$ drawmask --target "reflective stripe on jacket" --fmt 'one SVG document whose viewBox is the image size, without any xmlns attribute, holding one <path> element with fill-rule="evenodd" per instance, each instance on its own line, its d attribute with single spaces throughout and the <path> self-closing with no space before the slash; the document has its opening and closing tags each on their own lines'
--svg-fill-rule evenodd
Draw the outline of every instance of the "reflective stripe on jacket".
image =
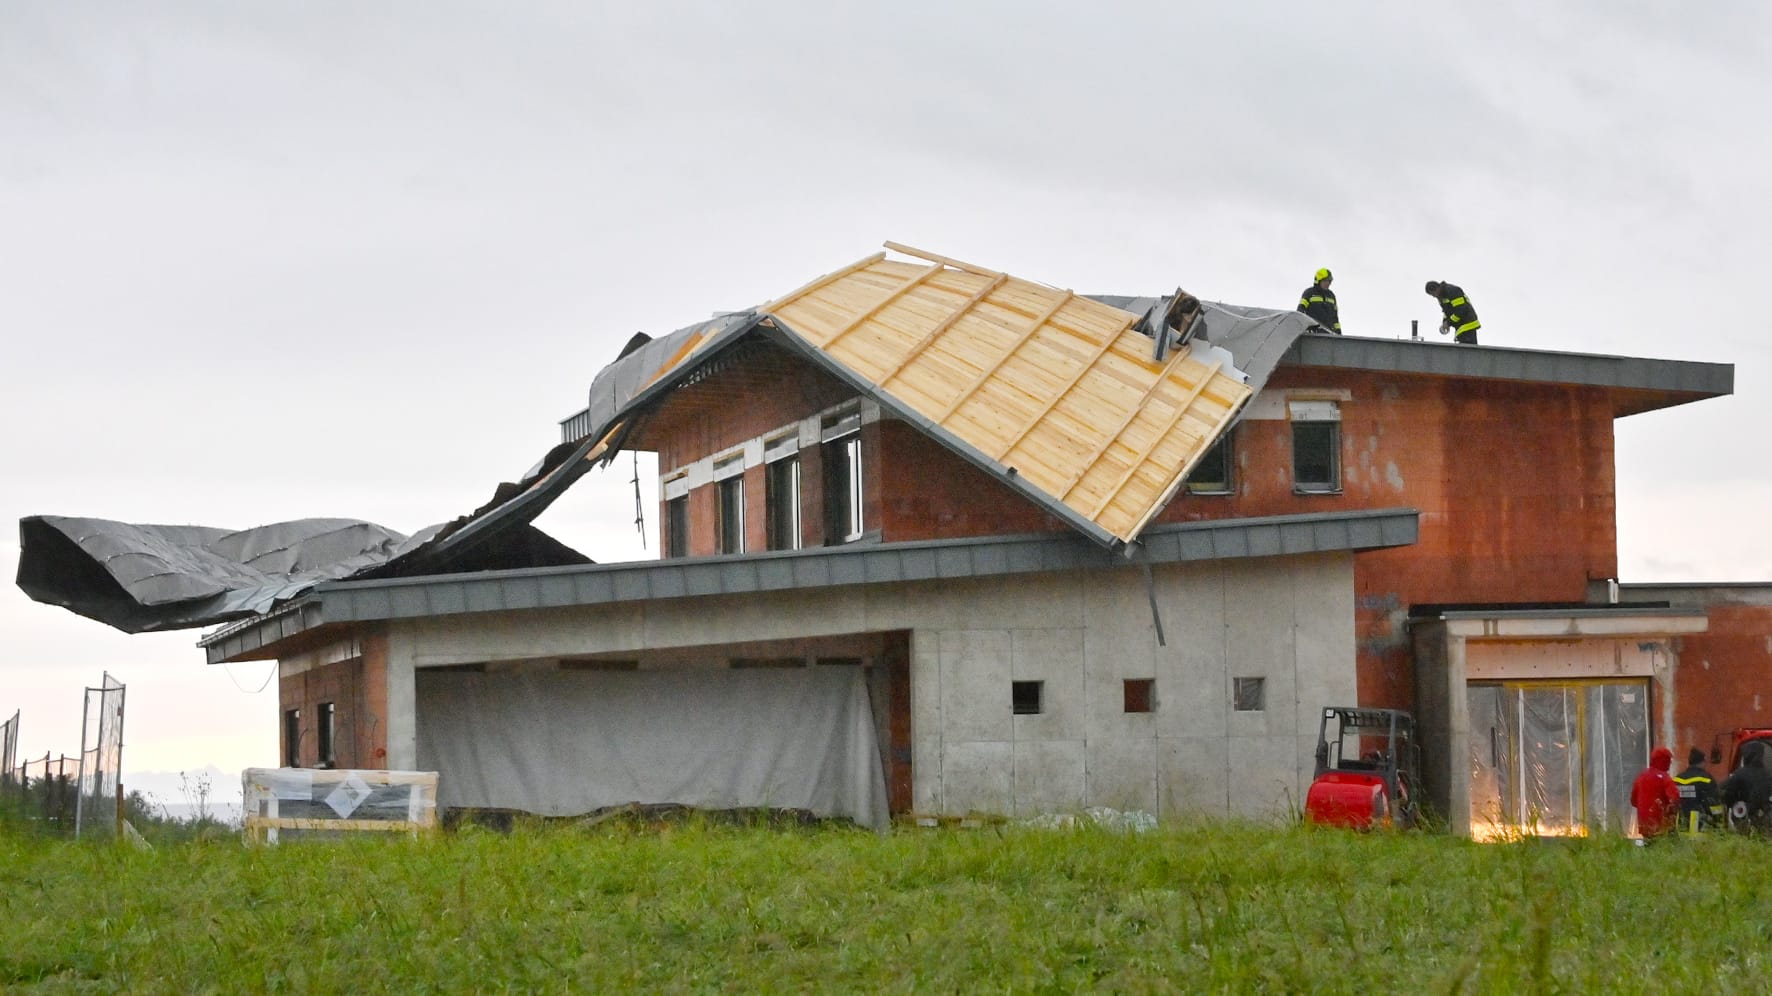
<svg viewBox="0 0 1772 996">
<path fill-rule="evenodd" d="M 1305 314 L 1315 322 L 1337 333 L 1341 331 L 1335 294 L 1328 288 L 1313 284 L 1301 294 L 1301 299 L 1296 310 Z"/>
<path fill-rule="evenodd" d="M 1452 325 L 1454 333 L 1462 333 L 1475 330 L 1481 327 L 1473 306 L 1466 297 L 1462 288 L 1446 283 L 1441 283 L 1436 296 L 1441 306 L 1444 318 Z"/>
</svg>

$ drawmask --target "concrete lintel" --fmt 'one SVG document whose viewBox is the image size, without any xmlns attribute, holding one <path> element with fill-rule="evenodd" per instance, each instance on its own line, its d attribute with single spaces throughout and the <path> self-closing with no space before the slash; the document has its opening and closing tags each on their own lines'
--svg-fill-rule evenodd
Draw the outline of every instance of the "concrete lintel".
<svg viewBox="0 0 1772 996">
<path fill-rule="evenodd" d="M 1672 612 L 1622 615 L 1611 613 L 1600 615 L 1575 614 L 1515 617 L 1502 614 L 1490 614 L 1468 617 L 1446 617 L 1442 620 L 1448 635 L 1468 639 L 1544 639 L 1598 637 L 1667 637 L 1708 631 L 1708 618 L 1701 612 Z"/>
</svg>

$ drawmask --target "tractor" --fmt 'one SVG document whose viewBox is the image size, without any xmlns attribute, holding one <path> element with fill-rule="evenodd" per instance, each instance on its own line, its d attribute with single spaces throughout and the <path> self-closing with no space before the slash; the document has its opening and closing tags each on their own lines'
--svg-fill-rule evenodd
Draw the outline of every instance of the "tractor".
<svg viewBox="0 0 1772 996">
<path fill-rule="evenodd" d="M 1313 824 L 1361 829 L 1415 827 L 1420 816 L 1416 793 L 1420 784 L 1420 760 L 1411 714 L 1397 710 L 1338 706 L 1324 708 L 1320 722 L 1314 777 L 1305 799 L 1305 820 Z"/>
</svg>

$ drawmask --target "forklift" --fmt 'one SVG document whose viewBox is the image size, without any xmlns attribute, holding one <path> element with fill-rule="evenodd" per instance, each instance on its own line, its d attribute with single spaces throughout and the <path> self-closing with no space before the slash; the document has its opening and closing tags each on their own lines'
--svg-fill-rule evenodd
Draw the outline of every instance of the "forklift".
<svg viewBox="0 0 1772 996">
<path fill-rule="evenodd" d="M 1324 708 L 1320 721 L 1314 777 L 1306 796 L 1304 815 L 1307 823 L 1366 830 L 1380 828 L 1410 829 L 1419 823 L 1420 756 L 1411 715 L 1400 710 L 1335 706 Z"/>
</svg>

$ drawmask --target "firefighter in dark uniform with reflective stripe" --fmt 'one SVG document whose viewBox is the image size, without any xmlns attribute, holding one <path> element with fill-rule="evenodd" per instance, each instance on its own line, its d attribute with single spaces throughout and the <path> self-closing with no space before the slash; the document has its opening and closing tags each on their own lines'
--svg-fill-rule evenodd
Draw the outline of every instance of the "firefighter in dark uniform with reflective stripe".
<svg viewBox="0 0 1772 996">
<path fill-rule="evenodd" d="M 1336 297 L 1330 289 L 1332 274 L 1326 267 L 1316 271 L 1313 284 L 1302 293 L 1297 309 L 1317 324 L 1311 331 L 1326 331 L 1341 335 Z"/>
<path fill-rule="evenodd" d="M 1455 341 L 1464 344 L 1478 344 L 1477 331 L 1481 326 L 1473 306 L 1460 287 L 1445 282 L 1428 281 L 1425 286 L 1426 293 L 1436 298 L 1443 312 L 1443 320 L 1440 329 L 1441 333 L 1455 332 Z"/>
<path fill-rule="evenodd" d="M 1712 829 L 1721 825 L 1723 810 L 1718 787 L 1704 766 L 1705 755 L 1702 749 L 1694 747 L 1689 752 L 1688 767 L 1673 778 L 1680 795 L 1680 828 L 1688 832 Z"/>
</svg>

